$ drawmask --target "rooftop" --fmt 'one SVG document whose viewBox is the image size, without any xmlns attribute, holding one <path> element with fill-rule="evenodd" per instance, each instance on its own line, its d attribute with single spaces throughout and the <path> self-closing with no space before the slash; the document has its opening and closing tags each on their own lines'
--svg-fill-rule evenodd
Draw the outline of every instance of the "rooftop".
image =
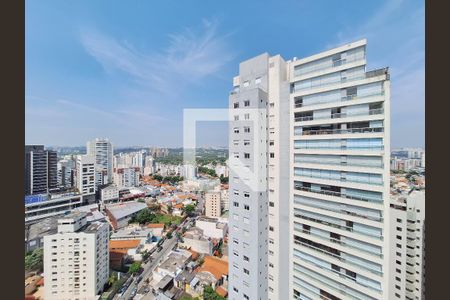
<svg viewBox="0 0 450 300">
<path fill-rule="evenodd" d="M 205 256 L 203 265 L 199 268 L 198 272 L 208 272 L 212 274 L 218 280 L 223 277 L 221 276 L 224 275 L 228 275 L 228 262 L 218 258 L 211 256 Z"/>
<path fill-rule="evenodd" d="M 160 228 L 164 229 L 164 226 L 166 226 L 162 223 L 151 223 L 147 225 L 147 228 Z"/>
<path fill-rule="evenodd" d="M 116 250 L 132 249 L 137 248 L 140 244 L 140 240 L 138 239 L 131 239 L 129 240 L 110 240 L 109 243 L 109 249 L 111 250 L 113 250 L 118 249 Z"/>
<path fill-rule="evenodd" d="M 144 203 L 133 201 L 129 202 L 126 202 L 114 204 L 106 205 L 105 209 L 109 211 L 114 217 L 116 219 L 121 219 L 135 213 L 147 208 L 147 205 Z"/>
</svg>

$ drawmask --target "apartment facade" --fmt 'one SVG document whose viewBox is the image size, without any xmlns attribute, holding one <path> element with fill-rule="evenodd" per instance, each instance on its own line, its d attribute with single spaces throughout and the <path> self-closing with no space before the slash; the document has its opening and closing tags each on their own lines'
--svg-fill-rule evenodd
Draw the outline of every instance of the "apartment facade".
<svg viewBox="0 0 450 300">
<path fill-rule="evenodd" d="M 113 145 L 108 139 L 104 138 L 98 138 L 87 142 L 87 154 L 95 157 L 96 168 L 96 172 L 102 176 L 96 176 L 100 179 L 102 179 L 102 181 L 97 182 L 97 185 L 112 183 L 113 177 Z"/>
<path fill-rule="evenodd" d="M 96 182 L 95 161 L 95 157 L 90 155 L 78 155 L 76 159 L 76 187 L 82 196 L 84 202 L 84 198 L 85 199 L 90 202 L 93 197 L 95 199 Z"/>
<path fill-rule="evenodd" d="M 243 62 L 239 66 L 239 75 L 233 79 L 233 89 L 229 98 L 230 129 L 229 138 L 229 275 L 228 299 L 267 299 L 268 239 L 267 163 L 267 113 L 269 55 L 266 53 Z"/>
<path fill-rule="evenodd" d="M 388 299 L 389 243 L 389 202 L 390 124 L 390 83 L 387 69 L 366 72 L 366 39 L 349 44 L 302 59 L 292 61 L 290 68 L 291 94 L 291 186 L 290 247 L 292 251 L 290 258 L 290 299 L 313 299 L 320 297 L 327 299 Z"/>
<path fill-rule="evenodd" d="M 221 192 L 219 191 L 211 191 L 205 193 L 205 215 L 206 217 L 217 218 L 221 216 Z"/>
<path fill-rule="evenodd" d="M 308 57 L 285 62 L 281 56 L 260 55 L 240 64 L 240 73 L 233 81 L 234 88 L 230 96 L 230 134 L 229 138 L 230 178 L 229 250 L 230 254 L 230 299 L 388 299 L 389 235 L 390 85 L 387 68 L 366 72 L 366 40 L 361 40 Z M 255 169 L 261 171 L 251 175 L 261 184 L 258 192 L 249 192 L 248 171 L 255 173 Z M 253 276 L 241 271 L 246 266 L 261 273 Z M 246 109 L 257 111 L 253 119 Z"/>
<path fill-rule="evenodd" d="M 389 299 L 396 299 L 419 300 L 425 299 L 425 199 L 425 191 L 411 191 L 408 195 L 392 196 L 390 205 L 391 213 L 391 223 L 390 227 L 393 232 L 390 237 L 391 241 L 391 250 Z"/>
<path fill-rule="evenodd" d="M 44 254 L 45 290 L 45 299 L 75 299 L 84 300 L 97 299 L 98 295 L 103 289 L 108 280 L 109 274 L 109 250 L 108 246 L 109 234 L 109 226 L 107 223 L 97 222 L 88 223 L 86 217 L 86 213 L 73 213 L 58 220 L 58 233 L 51 235 L 44 236 Z"/>
</svg>

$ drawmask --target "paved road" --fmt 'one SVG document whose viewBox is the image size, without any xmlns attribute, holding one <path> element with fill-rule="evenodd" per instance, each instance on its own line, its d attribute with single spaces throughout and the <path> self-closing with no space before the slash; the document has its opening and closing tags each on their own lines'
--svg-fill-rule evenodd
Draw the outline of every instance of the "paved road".
<svg viewBox="0 0 450 300">
<path fill-rule="evenodd" d="M 142 265 L 143 269 L 142 276 L 142 280 L 137 285 L 134 279 L 122 297 L 116 297 L 113 299 L 128 300 L 130 297 L 131 292 L 136 286 L 138 291 L 140 288 L 146 285 L 145 280 L 150 277 L 151 277 L 152 273 L 158 264 L 162 262 L 172 249 L 177 243 L 177 238 L 174 232 L 171 239 L 166 239 L 162 245 L 162 250 L 159 252 L 155 251 L 151 256 L 151 260 L 145 264 Z M 177 228 L 181 228 L 187 226 L 191 220 L 191 218 L 186 218 L 185 221 Z"/>
</svg>

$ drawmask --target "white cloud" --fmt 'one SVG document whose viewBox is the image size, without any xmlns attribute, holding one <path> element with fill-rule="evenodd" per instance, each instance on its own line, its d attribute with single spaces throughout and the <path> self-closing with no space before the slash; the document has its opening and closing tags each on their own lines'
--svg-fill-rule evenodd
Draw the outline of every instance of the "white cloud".
<svg viewBox="0 0 450 300">
<path fill-rule="evenodd" d="M 157 52 L 148 52 L 137 49 L 127 41 L 120 41 L 114 38 L 98 32 L 86 31 L 81 33 L 81 42 L 87 52 L 99 62 L 107 72 L 119 71 L 128 75 L 142 86 L 160 94 L 167 95 L 177 95 L 185 85 L 195 83 L 206 76 L 215 74 L 228 62 L 234 57 L 226 42 L 227 35 L 219 35 L 218 30 L 218 21 L 204 20 L 200 31 L 192 28 L 185 28 L 182 32 L 168 35 L 168 47 Z"/>
</svg>

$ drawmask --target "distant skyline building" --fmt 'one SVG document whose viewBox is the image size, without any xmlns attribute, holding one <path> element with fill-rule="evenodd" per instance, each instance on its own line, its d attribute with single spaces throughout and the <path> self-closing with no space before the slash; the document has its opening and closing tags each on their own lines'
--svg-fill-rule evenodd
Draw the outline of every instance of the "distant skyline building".
<svg viewBox="0 0 450 300">
<path fill-rule="evenodd" d="M 44 194 L 49 192 L 49 190 L 54 189 L 58 187 L 57 162 L 57 155 L 56 151 L 50 150 L 45 150 L 43 145 L 25 145 L 25 168 L 24 177 L 25 193 L 26 195 L 39 194 Z"/>
<path fill-rule="evenodd" d="M 87 155 L 91 155 L 95 157 L 96 171 L 98 180 L 97 185 L 107 184 L 112 182 L 113 178 L 113 145 L 108 139 L 104 138 L 98 138 L 87 142 Z"/>
<path fill-rule="evenodd" d="M 86 214 L 78 212 L 79 213 L 72 213 L 58 220 L 58 232 L 55 234 L 44 236 L 44 269 L 46 282 L 44 291 L 46 300 L 75 299 L 97 299 L 99 294 L 103 289 L 109 278 L 109 223 L 97 222 L 87 223 Z"/>
</svg>

